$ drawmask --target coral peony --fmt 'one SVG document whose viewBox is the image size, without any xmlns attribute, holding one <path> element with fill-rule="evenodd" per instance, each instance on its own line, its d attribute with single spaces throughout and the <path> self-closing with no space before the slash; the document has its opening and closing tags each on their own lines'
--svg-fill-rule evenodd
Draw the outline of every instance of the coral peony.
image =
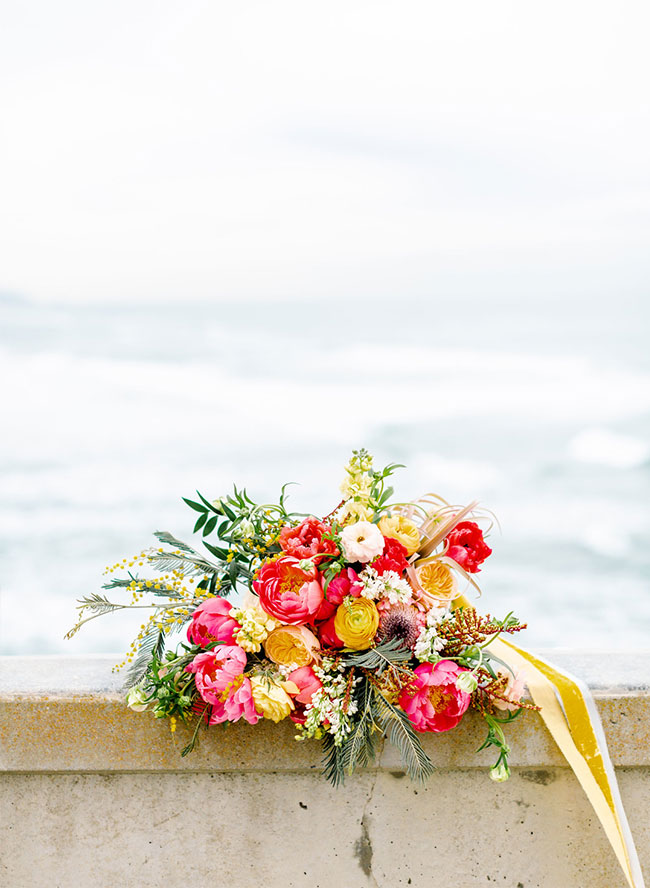
<svg viewBox="0 0 650 888">
<path fill-rule="evenodd" d="M 333 539 L 327 539 L 323 536 L 332 532 L 331 527 L 311 515 L 295 527 L 285 526 L 279 534 L 279 543 L 284 552 L 299 559 L 312 559 L 315 564 L 319 563 L 325 555 L 332 555 L 336 556 L 340 553 Z"/>
<path fill-rule="evenodd" d="M 480 571 L 480 566 L 492 552 L 491 548 L 485 543 L 482 531 L 474 521 L 461 521 L 448 535 L 445 541 L 447 545 L 446 555 L 458 563 L 466 572 L 473 573 Z"/>
<path fill-rule="evenodd" d="M 346 647 L 355 650 L 362 650 L 368 648 L 374 639 L 379 625 L 379 614 L 375 603 L 370 599 L 361 597 L 357 598 L 347 597 L 338 608 L 334 620 L 334 627 L 336 634 L 343 642 Z"/>
<path fill-rule="evenodd" d="M 362 520 L 345 527 L 341 534 L 341 543 L 346 559 L 350 562 L 357 562 L 366 563 L 371 561 L 383 551 L 385 543 L 384 538 L 377 526 L 367 521 Z"/>
<path fill-rule="evenodd" d="M 249 679 L 242 675 L 236 682 L 231 691 L 224 701 L 211 707 L 208 722 L 211 725 L 227 722 L 235 722 L 242 718 L 252 725 L 256 724 L 262 717 L 256 710 L 253 698 L 251 683 Z"/>
<path fill-rule="evenodd" d="M 409 519 L 403 516 L 395 516 L 391 517 L 385 516 L 380 521 L 378 526 L 384 537 L 391 538 L 400 542 L 405 547 L 408 557 L 414 554 L 418 551 L 420 544 L 420 533 L 418 527 Z"/>
<path fill-rule="evenodd" d="M 216 596 L 205 600 L 194 612 L 187 631 L 188 640 L 194 644 L 204 647 L 211 643 L 218 641 L 228 644 L 234 644 L 236 634 L 240 628 L 240 624 L 230 616 L 232 604 L 224 598 Z"/>
<path fill-rule="evenodd" d="M 452 661 L 444 659 L 434 664 L 423 663 L 414 669 L 415 679 L 399 696 L 399 704 L 406 713 L 418 732 L 443 732 L 454 728 L 459 722 L 469 706 L 471 695 L 457 687 L 456 680 L 459 675 L 466 670 Z"/>
<path fill-rule="evenodd" d="M 280 626 L 270 633 L 264 644 L 265 651 L 270 660 L 279 665 L 293 668 L 306 666 L 316 659 L 320 659 L 320 643 L 314 634 L 304 626 Z"/>
<path fill-rule="evenodd" d="M 259 596 L 261 606 L 269 614 L 285 624 L 302 625 L 313 621 L 323 600 L 323 592 L 316 567 L 311 570 L 305 570 L 299 567 L 298 559 L 291 556 L 284 556 L 272 561 L 267 561 L 261 566 L 253 583 L 253 588 Z"/>
</svg>

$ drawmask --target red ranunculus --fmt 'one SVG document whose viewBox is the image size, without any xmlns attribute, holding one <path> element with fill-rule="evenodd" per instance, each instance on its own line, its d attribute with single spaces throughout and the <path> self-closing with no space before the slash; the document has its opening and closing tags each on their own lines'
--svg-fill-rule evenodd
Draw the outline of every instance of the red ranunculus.
<svg viewBox="0 0 650 888">
<path fill-rule="evenodd" d="M 385 544 L 383 553 L 379 556 L 371 563 L 371 567 L 376 570 L 378 574 L 382 575 L 389 571 L 393 571 L 401 577 L 408 565 L 407 560 L 407 556 L 408 552 L 405 546 L 396 539 L 385 537 Z"/>
<path fill-rule="evenodd" d="M 339 551 L 334 541 L 330 539 L 323 539 L 323 534 L 331 532 L 331 527 L 311 515 L 295 527 L 285 526 L 279 534 L 279 543 L 281 547 L 287 554 L 300 559 L 313 559 L 314 563 L 318 563 L 326 555 L 338 555 Z"/>
<path fill-rule="evenodd" d="M 485 543 L 482 531 L 474 521 L 461 521 L 446 537 L 447 548 L 446 555 L 455 561 L 466 571 L 470 573 L 480 572 L 480 566 L 492 552 L 491 548 Z"/>
<path fill-rule="evenodd" d="M 338 636 L 334 627 L 335 616 L 331 616 L 328 620 L 318 624 L 316 628 L 316 633 L 321 643 L 322 647 L 331 648 L 340 648 L 344 647 L 344 642 Z"/>
<path fill-rule="evenodd" d="M 310 572 L 299 568 L 299 560 L 290 556 L 284 556 L 275 560 L 264 563 L 259 570 L 253 584 L 253 588 L 259 597 L 262 608 L 269 614 L 285 624 L 302 625 L 313 622 L 323 600 L 323 592 L 318 572 L 315 567 Z"/>
</svg>

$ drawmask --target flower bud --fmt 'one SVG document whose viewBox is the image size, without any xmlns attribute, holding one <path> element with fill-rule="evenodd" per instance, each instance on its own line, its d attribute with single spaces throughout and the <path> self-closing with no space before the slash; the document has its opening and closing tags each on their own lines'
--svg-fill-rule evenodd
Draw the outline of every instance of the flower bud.
<svg viewBox="0 0 650 888">
<path fill-rule="evenodd" d="M 469 671 L 463 671 L 456 680 L 455 684 L 458 689 L 470 694 L 474 692 L 478 686 L 478 682 L 474 673 Z"/>
<path fill-rule="evenodd" d="M 508 780 L 510 776 L 510 772 L 508 766 L 503 762 L 501 762 L 490 769 L 490 778 L 496 782 L 504 782 Z"/>
<path fill-rule="evenodd" d="M 126 697 L 126 702 L 128 707 L 135 711 L 145 711 L 148 707 L 148 698 L 142 687 L 136 686 L 129 690 Z"/>
</svg>

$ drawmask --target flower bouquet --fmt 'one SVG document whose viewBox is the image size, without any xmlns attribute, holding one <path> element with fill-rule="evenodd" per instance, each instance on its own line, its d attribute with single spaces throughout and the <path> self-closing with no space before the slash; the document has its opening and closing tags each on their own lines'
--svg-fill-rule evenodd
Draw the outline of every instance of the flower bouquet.
<svg viewBox="0 0 650 888">
<path fill-rule="evenodd" d="M 523 699 L 524 679 L 489 649 L 498 636 L 525 628 L 511 613 L 500 619 L 478 614 L 464 596 L 468 589 L 478 590 L 476 575 L 491 551 L 485 539 L 493 523 L 474 503 L 459 508 L 430 493 L 415 502 L 397 502 L 387 480 L 399 466 L 395 463 L 377 471 L 367 450 L 355 451 L 345 469 L 341 502 L 325 518 L 288 511 L 285 486 L 277 503 L 257 505 L 243 489 L 211 502 L 202 495 L 184 502 L 198 514 L 193 532 L 202 536 L 202 551 L 162 531 L 155 534 L 161 546 L 107 568 L 106 590 L 123 589 L 131 598 L 123 604 L 96 593 L 80 600 L 80 619 L 69 635 L 94 617 L 126 608 L 149 608 L 151 612 L 120 668 L 127 667 L 128 706 L 169 720 L 174 732 L 179 721 L 191 728 L 191 738 L 181 755 L 189 754 L 198 740 L 200 727 L 244 720 L 253 725 L 262 719 L 294 721 L 297 740 L 319 739 L 324 747 L 324 773 L 335 784 L 374 758 L 379 738 L 385 736 L 399 748 L 407 774 L 420 781 L 435 769 L 420 741 L 421 733 L 450 731 L 471 707 L 486 721 L 487 735 L 481 748 L 495 747 L 497 758 L 489 774 L 496 780 L 508 779 L 508 750 L 503 728 L 527 708 L 539 708 Z M 165 645 L 180 630 L 186 638 L 169 651 Z"/>
</svg>

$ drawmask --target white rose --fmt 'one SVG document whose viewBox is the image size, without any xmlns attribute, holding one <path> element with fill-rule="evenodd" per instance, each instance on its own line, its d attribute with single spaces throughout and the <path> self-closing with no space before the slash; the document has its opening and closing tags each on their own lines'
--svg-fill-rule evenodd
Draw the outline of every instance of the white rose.
<svg viewBox="0 0 650 888">
<path fill-rule="evenodd" d="M 341 534 L 341 545 L 346 558 L 350 562 L 358 562 L 367 563 L 382 553 L 384 546 L 384 538 L 378 527 L 370 522 L 362 520 L 347 526 Z"/>
</svg>

